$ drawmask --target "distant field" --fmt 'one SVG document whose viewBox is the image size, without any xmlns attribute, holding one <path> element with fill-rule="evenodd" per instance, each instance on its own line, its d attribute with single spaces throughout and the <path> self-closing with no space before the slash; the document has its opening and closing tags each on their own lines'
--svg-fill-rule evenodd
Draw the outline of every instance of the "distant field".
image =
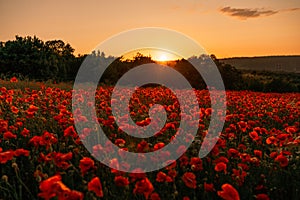
<svg viewBox="0 0 300 200">
<path fill-rule="evenodd" d="M 289 72 L 300 73 L 300 56 L 267 56 L 263 57 L 239 57 L 220 59 L 220 61 L 232 65 L 238 69 L 256 70 L 275 71 L 282 71 Z"/>
</svg>

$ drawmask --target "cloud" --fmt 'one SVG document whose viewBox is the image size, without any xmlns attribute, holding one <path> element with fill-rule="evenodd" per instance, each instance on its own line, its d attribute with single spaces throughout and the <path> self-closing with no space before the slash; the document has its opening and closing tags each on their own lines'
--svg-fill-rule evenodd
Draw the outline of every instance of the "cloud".
<svg viewBox="0 0 300 200">
<path fill-rule="evenodd" d="M 237 17 L 241 19 L 245 20 L 249 18 L 254 18 L 258 17 L 267 16 L 273 15 L 278 13 L 279 11 L 272 10 L 258 9 L 240 8 L 234 8 L 227 6 L 229 7 L 225 7 L 221 9 L 220 8 L 220 13 L 221 12 L 228 15 L 233 17 Z"/>
<path fill-rule="evenodd" d="M 300 9 L 300 8 L 291 8 L 289 9 L 284 9 L 280 11 L 282 12 L 286 12 L 295 11 L 299 11 Z"/>
</svg>

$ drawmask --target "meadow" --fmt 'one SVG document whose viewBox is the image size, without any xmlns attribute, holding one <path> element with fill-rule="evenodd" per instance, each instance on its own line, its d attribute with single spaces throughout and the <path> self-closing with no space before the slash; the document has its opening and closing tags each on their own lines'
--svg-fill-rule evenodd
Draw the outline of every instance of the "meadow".
<svg viewBox="0 0 300 200">
<path fill-rule="evenodd" d="M 179 199 L 185 200 L 204 199 L 224 199 L 228 200 L 249 199 L 267 200 L 272 199 L 300 199 L 300 156 L 300 121 L 300 93 L 268 93 L 245 91 L 226 91 L 227 99 L 227 106 L 225 124 L 217 143 L 207 157 L 200 159 L 198 153 L 201 142 L 207 131 L 212 111 L 210 107 L 210 98 L 207 90 L 195 90 L 198 100 L 200 109 L 190 114 L 199 114 L 198 131 L 196 138 L 186 133 L 185 139 L 194 141 L 185 152 L 185 147 L 176 150 L 183 153 L 179 159 L 171 161 L 169 166 L 156 171 L 145 173 L 137 168 L 128 173 L 112 169 L 96 160 L 84 147 L 79 136 L 86 136 L 93 133 L 88 129 L 78 133 L 75 128 L 72 110 L 72 84 L 40 83 L 21 81 L 13 77 L 10 81 L 0 81 L 0 199 L 57 199 L 61 200 L 86 199 L 146 199 L 150 200 Z M 168 116 L 167 122 L 160 133 L 148 139 L 138 139 L 130 137 L 118 129 L 114 121 L 110 107 L 110 99 L 113 87 L 99 86 L 96 95 L 97 120 L 111 141 L 121 149 L 136 152 L 148 152 L 155 151 L 168 144 L 170 140 L 174 140 L 181 118 L 177 100 L 167 88 L 159 87 L 153 88 L 147 87 L 137 89 L 130 102 L 131 116 L 138 125 L 147 125 L 149 117 L 148 113 L 150 106 L 154 103 L 160 103 L 166 109 Z M 110 162 L 111 166 L 130 167 L 130 163 L 119 163 L 117 159 L 112 158 Z M 100 146 L 94 146 L 93 154 L 99 153 Z M 85 122 L 85 115 L 81 120 Z"/>
</svg>

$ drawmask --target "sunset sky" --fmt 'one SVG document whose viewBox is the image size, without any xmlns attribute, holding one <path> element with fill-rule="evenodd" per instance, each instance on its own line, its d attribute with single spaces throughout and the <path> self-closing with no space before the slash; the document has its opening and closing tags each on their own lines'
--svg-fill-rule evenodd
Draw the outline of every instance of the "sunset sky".
<svg viewBox="0 0 300 200">
<path fill-rule="evenodd" d="M 71 44 L 78 54 L 88 53 L 100 43 L 111 36 L 130 29 L 146 27 L 161 27 L 178 31 L 194 39 L 205 48 L 209 54 L 215 54 L 218 58 L 240 56 L 285 55 L 300 55 L 300 0 L 205 0 L 157 0 L 145 1 L 141 0 L 109 1 L 96 0 L 88 1 L 60 1 L 56 0 L 46 1 L 34 0 L 20 1 L 14 0 L 8 1 L 0 0 L 0 41 L 13 40 L 15 35 L 24 36 L 36 36 L 44 41 L 56 39 L 60 39 Z"/>
</svg>

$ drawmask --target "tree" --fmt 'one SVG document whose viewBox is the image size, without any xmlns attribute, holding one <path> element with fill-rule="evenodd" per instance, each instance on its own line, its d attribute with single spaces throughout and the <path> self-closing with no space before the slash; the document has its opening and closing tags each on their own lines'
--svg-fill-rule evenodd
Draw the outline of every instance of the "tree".
<svg viewBox="0 0 300 200">
<path fill-rule="evenodd" d="M 33 79 L 41 80 L 54 79 L 63 80 L 68 77 L 68 72 L 72 70 L 72 66 L 75 62 L 74 50 L 69 44 L 65 44 L 62 40 L 55 40 L 44 42 L 36 37 L 37 36 L 31 37 L 30 36 L 24 37 L 16 36 L 15 40 L 5 42 L 1 42 L 0 49 L 0 73 L 5 74 L 16 74 L 23 77 L 27 77 Z"/>
</svg>

